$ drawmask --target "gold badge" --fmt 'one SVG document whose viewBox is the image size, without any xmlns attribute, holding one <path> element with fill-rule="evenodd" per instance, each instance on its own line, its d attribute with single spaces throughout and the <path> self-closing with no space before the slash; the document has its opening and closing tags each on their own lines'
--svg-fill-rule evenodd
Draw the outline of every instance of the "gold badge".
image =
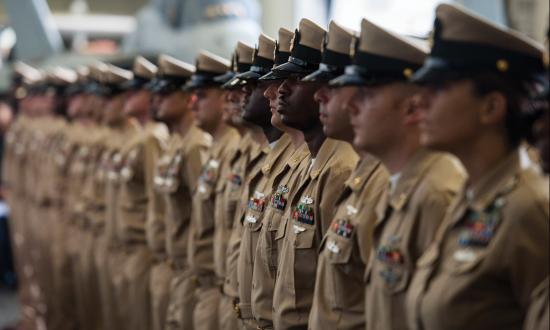
<svg viewBox="0 0 550 330">
<path fill-rule="evenodd" d="M 403 74 L 406 78 L 410 78 L 413 74 L 413 70 L 409 68 L 407 68 L 403 70 Z"/>
<path fill-rule="evenodd" d="M 509 68 L 509 63 L 507 60 L 503 59 L 499 59 L 498 61 L 497 59 L 496 65 L 497 69 L 502 72 L 507 72 Z"/>
</svg>

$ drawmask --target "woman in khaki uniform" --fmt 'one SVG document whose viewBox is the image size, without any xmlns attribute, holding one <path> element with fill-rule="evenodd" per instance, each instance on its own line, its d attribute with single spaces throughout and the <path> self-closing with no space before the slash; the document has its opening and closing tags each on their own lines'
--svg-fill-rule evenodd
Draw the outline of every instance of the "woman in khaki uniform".
<svg viewBox="0 0 550 330">
<path fill-rule="evenodd" d="M 423 68 L 414 76 L 414 80 L 426 85 L 421 138 L 423 144 L 435 149 L 450 151 L 460 159 L 468 173 L 469 177 L 458 197 L 449 210 L 434 243 L 419 260 L 407 297 L 408 326 L 412 329 L 521 329 L 533 289 L 548 275 L 549 251 L 549 202 L 548 181 L 532 168 L 525 168 L 520 165 L 518 153 L 520 143 L 527 134 L 521 103 L 527 99 L 529 88 L 537 82 L 537 76 L 543 73 L 542 46 L 515 32 L 501 28 L 458 6 L 443 3 L 437 8 L 433 49 Z"/>
</svg>

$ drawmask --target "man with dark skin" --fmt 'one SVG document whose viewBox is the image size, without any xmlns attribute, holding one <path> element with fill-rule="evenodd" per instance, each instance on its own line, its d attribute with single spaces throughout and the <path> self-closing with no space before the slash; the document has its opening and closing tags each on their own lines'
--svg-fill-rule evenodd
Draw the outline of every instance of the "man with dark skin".
<svg viewBox="0 0 550 330">
<path fill-rule="evenodd" d="M 275 284 L 273 302 L 273 326 L 278 329 L 303 328 L 307 327 L 309 311 L 312 304 L 317 255 L 317 250 L 333 215 L 335 200 L 344 188 L 344 182 L 349 176 L 356 164 L 358 157 L 348 143 L 327 139 L 319 118 L 319 105 L 314 99 L 314 93 L 323 85 L 319 82 L 302 82 L 300 79 L 318 69 L 321 58 L 321 52 L 325 31 L 309 20 L 303 18 L 295 35 L 291 55 L 287 62 L 274 68 L 270 73 L 261 79 L 276 77 L 284 79 L 278 89 L 278 102 L 277 111 L 285 125 L 300 130 L 303 134 L 312 158 L 308 168 L 289 203 L 290 207 L 286 210 L 282 221 L 287 222 L 280 254 L 278 275 Z"/>
<path fill-rule="evenodd" d="M 254 254 L 262 219 L 263 206 L 255 207 L 259 205 L 265 205 L 267 201 L 266 187 L 271 193 L 270 174 L 277 173 L 279 168 L 287 157 L 287 152 L 291 151 L 289 137 L 286 135 L 281 138 L 283 132 L 272 125 L 269 102 L 263 95 L 266 89 L 276 82 L 270 81 L 258 81 L 259 76 L 258 71 L 266 72 L 272 67 L 275 41 L 267 36 L 262 34 L 259 39 L 255 60 L 250 70 L 237 76 L 236 79 L 242 79 L 242 116 L 244 121 L 252 125 L 254 131 L 259 129 L 264 140 L 269 144 L 269 148 L 263 148 L 256 156 L 252 150 L 250 161 L 247 165 L 245 183 L 236 215 L 234 221 L 234 233 L 239 233 L 240 244 L 233 258 L 236 266 L 236 275 L 238 286 L 238 314 L 243 324 L 243 328 L 255 330 L 258 326 L 253 318 L 251 307 L 252 271 L 254 260 Z"/>
<path fill-rule="evenodd" d="M 312 157 L 315 158 L 318 152 L 326 138 L 319 115 L 319 104 L 315 101 L 314 96 L 315 92 L 322 86 L 317 82 L 309 83 L 301 82 L 296 78 L 288 78 L 283 81 L 278 89 L 278 104 L 277 111 L 280 115 L 283 123 L 288 126 L 299 130 L 304 133 L 304 138 Z"/>
</svg>

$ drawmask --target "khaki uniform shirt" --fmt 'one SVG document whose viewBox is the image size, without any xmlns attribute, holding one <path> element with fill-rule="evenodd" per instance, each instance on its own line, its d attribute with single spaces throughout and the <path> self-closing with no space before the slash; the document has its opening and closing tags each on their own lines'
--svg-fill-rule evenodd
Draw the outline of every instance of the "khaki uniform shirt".
<svg viewBox="0 0 550 330">
<path fill-rule="evenodd" d="M 98 235 L 103 231 L 105 223 L 105 200 L 104 196 L 105 192 L 108 172 L 108 161 L 116 151 L 110 141 L 115 135 L 113 131 L 106 127 L 102 126 L 97 128 L 99 136 L 93 151 L 96 155 L 96 162 L 92 166 L 84 187 L 84 193 L 87 204 L 86 207 L 86 217 L 93 231 Z"/>
<path fill-rule="evenodd" d="M 170 262 L 179 269 L 183 269 L 187 262 L 187 249 L 191 211 L 192 196 L 195 191 L 202 167 L 205 161 L 207 149 L 210 145 L 211 139 L 208 135 L 195 126 L 191 126 L 188 132 L 183 137 L 176 133 L 172 135 L 164 154 L 157 163 L 154 181 L 156 193 L 163 197 L 164 209 L 163 227 L 166 232 L 165 249 Z M 149 223 L 150 226 L 156 227 L 155 223 Z M 152 230 L 149 232 L 156 232 L 161 230 Z"/>
<path fill-rule="evenodd" d="M 228 244 L 231 237 L 235 214 L 240 197 L 244 174 L 244 169 L 249 156 L 250 150 L 255 142 L 251 139 L 250 134 L 247 133 L 240 138 L 238 147 L 233 149 L 230 154 L 221 178 L 218 182 L 216 188 L 215 216 L 214 249 L 214 262 L 216 275 L 221 282 L 224 282 L 226 278 L 226 267 L 228 252 Z M 237 297 L 236 289 L 229 294 L 233 297 Z"/>
<path fill-rule="evenodd" d="M 258 238 L 264 219 L 264 212 L 271 197 L 273 182 L 275 178 L 274 174 L 278 173 L 285 164 L 288 157 L 294 150 L 289 136 L 285 134 L 278 140 L 273 148 L 269 152 L 261 164 L 258 164 L 257 169 L 252 171 L 247 179 L 247 188 L 242 197 L 241 203 L 247 203 L 243 207 L 244 215 L 240 221 L 243 225 L 241 241 L 237 261 L 237 279 L 239 295 L 239 306 L 242 319 L 249 319 L 253 318 L 251 307 L 251 299 L 253 268 L 256 249 Z"/>
<path fill-rule="evenodd" d="M 272 312 L 274 287 L 279 254 L 284 236 L 285 225 L 282 219 L 285 212 L 290 205 L 288 202 L 300 181 L 301 176 L 310 162 L 308 145 L 304 143 L 292 153 L 285 163 L 283 168 L 275 175 L 272 186 L 272 193 L 265 211 L 263 223 L 260 232 L 255 253 L 252 277 L 252 285 L 251 300 L 253 316 L 260 326 L 272 326 L 273 319 Z"/>
<path fill-rule="evenodd" d="M 326 139 L 319 150 L 315 160 L 302 179 L 290 201 L 290 207 L 285 214 L 284 219 L 286 226 L 285 236 L 280 256 L 275 285 L 273 302 L 274 310 L 274 328 L 279 329 L 286 329 L 306 326 L 312 304 L 317 264 L 318 251 L 323 237 L 334 215 L 336 200 L 344 189 L 344 183 L 349 177 L 356 165 L 358 157 L 349 144 L 331 139 Z"/>
<path fill-rule="evenodd" d="M 95 214 L 97 211 L 96 207 L 97 193 L 94 192 L 95 184 L 95 175 L 100 162 L 102 150 L 105 145 L 106 131 L 100 126 L 94 126 L 89 127 L 88 136 L 85 143 L 86 143 L 87 153 L 86 162 L 84 165 L 84 177 L 81 189 L 81 195 L 78 202 L 79 203 L 78 208 L 79 223 L 84 229 L 96 230 L 94 219 Z"/>
<path fill-rule="evenodd" d="M 469 329 L 473 330 L 498 329 L 521 329 L 533 290 L 548 275 L 549 249 L 549 203 L 548 180 L 542 177 L 532 169 L 521 169 L 517 152 L 513 152 L 470 189 L 464 188 L 456 201 L 450 209 L 434 243 L 417 263 L 417 272 L 412 280 L 407 299 L 408 322 L 411 329 Z"/>
<path fill-rule="evenodd" d="M 109 144 L 109 149 L 113 151 L 109 153 L 111 157 L 106 161 L 107 175 L 107 180 L 105 186 L 105 238 L 110 248 L 120 247 L 121 242 L 121 238 L 117 236 L 117 226 L 116 219 L 118 203 L 118 195 L 121 179 L 121 171 L 124 164 L 124 160 L 122 150 L 124 143 L 133 137 L 139 129 L 135 123 L 130 122 L 127 126 L 121 128 L 113 129 Z"/>
<path fill-rule="evenodd" d="M 76 147 L 76 149 L 69 165 L 68 172 L 69 177 L 68 186 L 68 191 L 66 195 L 65 205 L 67 206 L 71 224 L 82 227 L 83 202 L 81 193 L 86 178 L 87 168 L 92 159 L 91 145 L 92 139 L 92 127 L 78 123 L 73 124 L 71 138 Z"/>
<path fill-rule="evenodd" d="M 24 115 L 19 115 L 8 128 L 4 137 L 4 146 L 2 162 L 2 187 L 6 196 L 11 205 L 11 194 L 16 184 L 15 178 L 16 174 L 15 173 L 16 149 L 20 142 L 22 137 L 24 127 L 24 123 L 26 120 Z"/>
<path fill-rule="evenodd" d="M 191 224 L 188 245 L 188 261 L 191 271 L 197 276 L 198 284 L 202 286 L 211 286 L 216 284 L 214 265 L 214 230 L 215 224 L 214 211 L 214 207 L 216 200 L 216 188 L 218 181 L 223 179 L 221 176 L 228 163 L 228 157 L 239 141 L 239 134 L 233 129 L 229 129 L 218 141 L 214 142 L 208 153 L 207 160 L 204 165 L 200 175 L 195 193 L 193 195 L 192 203 Z"/>
<path fill-rule="evenodd" d="M 241 242 L 243 230 L 243 225 L 244 217 L 247 207 L 248 198 L 250 191 L 255 189 L 256 180 L 251 184 L 251 178 L 255 177 L 261 170 L 263 162 L 266 158 L 270 151 L 268 145 L 261 145 L 253 141 L 247 154 L 240 158 L 233 167 L 226 188 L 229 192 L 227 196 L 230 203 L 234 200 L 236 204 L 231 233 L 228 243 L 227 248 L 225 263 L 226 274 L 223 289 L 224 294 L 228 295 L 238 302 L 239 292 L 239 286 L 237 270 Z M 251 312 L 249 306 L 241 310 L 240 303 L 234 307 L 239 318 L 252 318 Z M 241 185 L 241 189 L 237 190 L 233 183 L 235 176 L 241 176 L 243 184 Z"/>
<path fill-rule="evenodd" d="M 550 323 L 549 319 L 550 311 L 550 303 L 549 288 L 550 280 L 548 277 L 535 289 L 531 298 L 531 303 L 529 307 L 528 312 L 524 324 L 523 330 L 546 330 L 550 328 Z"/>
<path fill-rule="evenodd" d="M 373 249 L 366 272 L 366 319 L 367 329 L 406 329 L 405 298 L 406 290 L 415 269 L 415 263 L 431 243 L 448 207 L 464 180 L 463 171 L 458 162 L 450 156 L 421 149 L 415 154 L 402 171 L 394 189 L 386 193 L 377 208 L 377 219 L 373 234 Z"/>
<path fill-rule="evenodd" d="M 314 297 L 308 325 L 309 329 L 356 329 L 365 327 L 364 308 L 364 290 L 359 289 L 365 285 L 363 281 L 366 265 L 371 252 L 372 231 L 376 218 L 376 206 L 387 186 L 388 178 L 388 173 L 379 161 L 370 156 L 366 156 L 358 165 L 354 172 L 346 182 L 344 190 L 337 202 L 338 208 L 321 245 L 318 263 Z"/>
<path fill-rule="evenodd" d="M 51 141 L 48 150 L 48 155 L 46 160 L 47 172 L 46 176 L 43 180 L 47 181 L 46 193 L 49 197 L 51 203 L 53 207 L 59 207 L 63 195 L 64 189 L 62 188 L 66 171 L 67 156 L 63 153 L 63 149 L 67 136 L 66 132 L 69 127 L 68 123 L 63 119 L 56 119 L 55 130 L 50 137 Z"/>
<path fill-rule="evenodd" d="M 161 151 L 161 144 L 168 140 L 168 133 L 166 127 L 161 124 L 151 122 L 147 124 L 130 139 L 121 149 L 122 160 L 123 164 L 119 171 L 120 185 L 118 193 L 118 204 L 116 216 L 118 235 L 124 245 L 147 244 L 145 229 L 149 209 L 156 209 L 149 204 L 157 202 L 153 195 L 153 176 L 156 162 Z M 164 240 L 160 238 L 161 242 L 163 247 Z M 162 221 L 158 219 L 153 220 Z"/>
</svg>

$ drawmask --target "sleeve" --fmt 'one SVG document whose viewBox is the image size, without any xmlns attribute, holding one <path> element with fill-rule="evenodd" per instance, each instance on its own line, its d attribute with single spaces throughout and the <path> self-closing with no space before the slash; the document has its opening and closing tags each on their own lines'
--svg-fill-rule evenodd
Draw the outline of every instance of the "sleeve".
<svg viewBox="0 0 550 330">
<path fill-rule="evenodd" d="M 156 138 L 152 137 L 147 140 L 144 156 L 144 182 L 147 195 L 147 216 L 145 229 L 148 242 L 162 242 L 165 233 L 164 214 L 164 203 L 161 196 L 154 188 L 154 177 L 156 169 L 156 164 L 160 156 L 161 150 L 160 146 Z"/>
<path fill-rule="evenodd" d="M 183 179 L 191 194 L 195 191 L 198 181 L 205 159 L 205 148 L 201 145 L 197 144 L 190 148 L 190 149 L 186 156 L 186 158 L 184 161 L 183 175 Z"/>
<path fill-rule="evenodd" d="M 523 310 L 527 310 L 532 292 L 543 279 L 548 276 L 550 255 L 549 254 L 549 230 L 548 211 L 544 212 L 531 201 L 523 201 L 522 206 L 523 210 L 511 216 L 508 226 L 501 228 L 506 231 L 506 235 L 510 236 L 504 241 L 509 242 L 500 249 L 502 255 L 499 260 L 505 260 L 511 286 L 516 299 Z"/>
</svg>

